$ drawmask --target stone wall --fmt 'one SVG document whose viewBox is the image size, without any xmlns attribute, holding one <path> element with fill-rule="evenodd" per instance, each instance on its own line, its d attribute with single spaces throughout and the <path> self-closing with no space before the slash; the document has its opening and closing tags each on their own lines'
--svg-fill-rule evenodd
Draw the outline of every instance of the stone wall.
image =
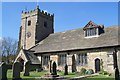
<svg viewBox="0 0 120 80">
<path fill-rule="evenodd" d="M 48 35 L 54 32 L 54 15 L 50 15 L 50 14 L 43 11 L 39 11 L 41 10 L 38 8 L 37 9 L 30 11 L 26 12 L 22 12 L 21 21 L 21 30 L 20 34 L 21 32 L 20 38 L 21 42 L 20 40 L 20 46 L 24 48 L 22 49 L 28 49 L 34 46 L 36 46 L 34 45 L 48 36 Z M 31 21 L 31 25 L 28 25 L 28 21 Z M 45 21 L 47 24 L 47 25 L 45 28 L 44 23 Z M 30 37 L 26 36 L 28 35 L 28 32 L 30 32 Z"/>
<path fill-rule="evenodd" d="M 103 64 L 103 69 L 106 71 L 113 72 L 113 64 L 109 65 L 106 63 L 108 63 L 107 58 L 108 60 L 107 52 L 90 52 L 92 53 L 88 53 L 88 66 L 89 68 L 94 70 L 95 72 L 95 59 L 97 58 L 101 60 L 102 58 Z"/>
<path fill-rule="evenodd" d="M 74 53 L 76 63 L 76 67 L 77 71 L 80 71 L 81 68 L 92 69 L 93 69 L 95 73 L 95 59 L 97 59 L 97 58 L 103 61 L 103 68 L 106 72 L 107 71 L 111 73 L 114 73 L 113 60 L 113 49 L 100 49 L 96 50 L 92 50 L 86 51 L 88 50 L 84 51 L 78 51 L 64 52 L 60 52 L 56 54 L 54 52 L 53 56 L 51 52 L 50 59 L 50 60 L 55 61 L 57 64 L 57 69 L 63 71 L 64 69 L 64 65 L 58 65 L 58 57 L 59 59 L 58 54 L 66 54 L 67 55 L 66 59 L 68 67 L 68 71 L 71 72 L 72 72 L 72 57 Z M 78 64 L 77 65 L 77 60 L 78 54 L 80 54 L 81 53 L 87 53 L 87 61 L 88 63 L 87 64 L 82 66 Z M 46 70 L 48 66 L 43 66 L 46 67 Z"/>
<path fill-rule="evenodd" d="M 52 59 L 52 65 L 55 60 L 56 63 L 58 67 L 58 55 L 51 55 L 50 58 L 51 61 Z"/>
<path fill-rule="evenodd" d="M 37 25 L 36 26 L 36 40 L 39 41 L 43 40 L 45 38 L 50 34 L 54 32 L 54 25 L 52 24 L 54 24 L 53 20 L 54 22 L 54 17 L 53 16 L 49 16 L 41 13 L 39 12 Z M 45 21 L 47 24 L 47 25 L 45 28 L 44 23 Z"/>
<path fill-rule="evenodd" d="M 117 60 L 118 64 L 119 71 L 120 73 L 120 50 L 118 50 L 117 56 L 118 62 Z"/>
<path fill-rule="evenodd" d="M 37 17 L 37 10 L 34 11 L 30 13 L 25 13 L 27 14 L 23 13 L 22 12 L 21 25 L 21 40 L 20 38 L 21 42 L 20 41 L 21 45 L 21 47 L 22 45 L 24 49 L 28 49 L 35 45 L 35 32 L 36 28 L 35 25 L 36 27 Z M 29 37 L 27 37 L 27 33 L 30 32 L 31 34 L 31 36 Z M 28 26 L 28 21 L 31 20 L 31 24 L 32 25 Z"/>
</svg>

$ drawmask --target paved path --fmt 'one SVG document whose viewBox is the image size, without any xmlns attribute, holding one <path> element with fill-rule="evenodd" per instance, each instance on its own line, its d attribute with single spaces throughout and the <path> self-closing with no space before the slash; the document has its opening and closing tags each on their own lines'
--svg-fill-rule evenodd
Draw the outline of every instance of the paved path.
<svg viewBox="0 0 120 80">
<path fill-rule="evenodd" d="M 54 78 L 56 80 L 78 80 L 84 78 L 95 76 L 98 76 L 100 74 L 96 73 L 95 74 L 87 75 L 77 77 L 69 78 L 62 76 Z M 51 77 L 34 77 L 38 80 L 53 80 L 53 78 Z"/>
</svg>

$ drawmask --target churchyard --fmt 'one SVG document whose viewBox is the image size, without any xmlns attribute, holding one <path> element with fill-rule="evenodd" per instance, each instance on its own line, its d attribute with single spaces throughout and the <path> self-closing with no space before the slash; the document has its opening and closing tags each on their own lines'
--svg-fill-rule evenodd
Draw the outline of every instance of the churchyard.
<svg viewBox="0 0 120 80">
<path fill-rule="evenodd" d="M 81 72 L 75 72 L 71 73 L 73 72 L 68 72 L 67 67 L 67 65 L 65 65 L 65 70 L 63 71 L 57 71 L 56 68 L 57 67 L 55 62 L 53 65 L 51 66 L 53 66 L 52 69 L 51 69 L 47 71 L 43 70 L 39 72 L 37 71 L 27 71 L 30 69 L 28 69 L 25 71 L 21 71 L 19 62 L 15 62 L 17 63 L 14 63 L 12 69 L 7 68 L 7 65 L 4 63 L 3 62 L 0 66 L 2 66 L 2 77 L 4 80 L 8 79 L 9 80 L 15 79 L 13 80 L 22 80 L 20 79 L 24 80 L 28 79 L 33 80 L 53 80 L 55 78 L 57 80 L 102 80 L 100 79 L 109 80 L 114 80 L 114 74 L 112 74 L 108 75 L 106 72 L 98 74 L 88 73 L 90 74 L 82 73 L 81 75 Z M 84 69 L 80 70 L 84 72 L 86 70 Z"/>
<path fill-rule="evenodd" d="M 43 76 L 49 72 L 45 71 L 39 72 L 33 71 L 31 71 L 30 74 L 30 76 L 23 76 L 23 72 L 22 71 L 20 75 L 22 76 L 20 76 L 23 80 L 28 79 L 32 79 L 33 80 L 38 79 L 38 78 Z M 99 76 L 90 77 L 82 79 L 83 80 L 94 80 L 92 79 L 97 80 L 101 80 L 103 78 L 105 80 L 115 80 L 113 79 L 114 75 L 110 76 L 103 75 L 99 75 Z M 69 75 L 64 75 L 64 72 L 59 72 L 57 73 L 61 76 L 63 76 L 69 79 L 74 77 L 78 77 L 81 75 L 78 73 L 69 73 Z M 8 75 L 7 73 L 8 80 L 12 80 L 12 70 L 8 70 Z"/>
</svg>

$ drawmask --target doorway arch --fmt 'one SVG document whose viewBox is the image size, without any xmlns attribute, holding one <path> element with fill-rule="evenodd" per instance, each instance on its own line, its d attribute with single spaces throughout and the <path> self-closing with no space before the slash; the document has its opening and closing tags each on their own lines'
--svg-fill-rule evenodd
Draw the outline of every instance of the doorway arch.
<svg viewBox="0 0 120 80">
<path fill-rule="evenodd" d="M 95 71 L 96 73 L 100 71 L 100 59 L 96 58 L 95 61 Z"/>
</svg>

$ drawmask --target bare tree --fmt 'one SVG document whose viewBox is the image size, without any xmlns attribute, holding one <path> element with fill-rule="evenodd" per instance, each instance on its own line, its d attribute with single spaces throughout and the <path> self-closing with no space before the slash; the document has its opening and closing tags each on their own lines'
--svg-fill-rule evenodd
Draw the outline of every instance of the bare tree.
<svg viewBox="0 0 120 80">
<path fill-rule="evenodd" d="M 2 57 L 6 57 L 6 62 L 9 63 L 10 62 L 10 58 L 8 58 L 12 55 L 15 55 L 17 50 L 17 44 L 18 44 L 17 40 L 13 39 L 9 37 L 5 37 L 1 39 L 0 44 L 0 53 Z"/>
</svg>

